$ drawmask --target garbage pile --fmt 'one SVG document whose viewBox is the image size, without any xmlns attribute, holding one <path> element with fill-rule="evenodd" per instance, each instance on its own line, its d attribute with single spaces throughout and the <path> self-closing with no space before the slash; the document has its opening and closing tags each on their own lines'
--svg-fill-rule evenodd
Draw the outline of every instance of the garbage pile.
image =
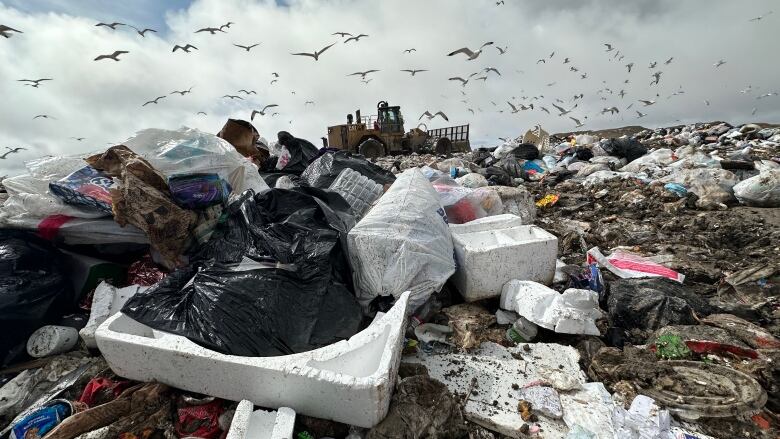
<svg viewBox="0 0 780 439">
<path fill-rule="evenodd" d="M 46 157 L 25 163 L 26 173 L 2 180 L 0 235 L 0 437 L 17 439 L 280 438 L 676 438 L 775 438 L 778 434 L 780 399 L 780 128 L 750 124 L 734 127 L 722 122 L 641 131 L 614 139 L 606 132 L 547 135 L 543 130 L 467 154 L 394 156 L 375 159 L 314 145 L 285 131 L 268 143 L 249 122 L 230 119 L 217 136 L 194 130 L 145 129 L 126 141 L 89 156 Z"/>
</svg>

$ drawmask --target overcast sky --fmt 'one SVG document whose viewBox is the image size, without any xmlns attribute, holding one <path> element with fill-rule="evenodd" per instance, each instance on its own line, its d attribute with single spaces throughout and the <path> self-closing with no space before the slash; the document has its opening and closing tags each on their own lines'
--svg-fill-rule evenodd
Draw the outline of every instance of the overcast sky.
<svg viewBox="0 0 780 439">
<path fill-rule="evenodd" d="M 254 123 L 263 136 L 272 141 L 281 129 L 319 145 L 327 126 L 345 123 L 346 114 L 360 108 L 364 115 L 375 113 L 376 103 L 382 99 L 402 108 L 408 129 L 417 125 L 421 112 L 443 110 L 450 118 L 449 124 L 438 118 L 428 123 L 429 128 L 471 123 L 472 144 L 497 144 L 497 137 L 515 137 L 538 122 L 550 132 L 574 129 L 573 115 L 591 129 L 637 124 L 652 126 L 710 120 L 780 122 L 780 96 L 757 97 L 780 90 L 780 59 L 776 43 L 780 40 L 780 8 L 775 0 L 728 1 L 506 0 L 503 5 L 481 0 L 277 0 L 0 0 L 0 23 L 24 32 L 0 39 L 0 152 L 19 145 L 30 149 L 0 160 L 0 176 L 21 173 L 24 161 L 48 154 L 71 154 L 102 150 L 147 127 L 175 129 L 183 125 L 217 133 L 228 117 L 249 119 L 251 110 L 278 103 L 278 116 L 256 116 Z M 496 43 L 471 62 L 463 55 L 448 57 L 447 53 L 465 46 L 475 49 L 489 40 Z M 158 30 L 142 38 L 130 27 L 119 26 L 115 31 L 94 25 L 100 21 L 115 21 Z M 485 82 L 472 78 L 465 87 L 448 77 L 467 76 L 493 66 L 502 74 L 489 73 Z M 230 21 L 235 23 L 224 34 L 193 33 L 202 27 L 217 27 Z M 289 53 L 312 52 L 336 42 L 318 61 Z M 336 31 L 369 34 L 357 42 L 343 43 Z M 552 103 L 570 110 L 578 93 L 585 94 L 571 113 L 560 118 Z M 512 114 L 507 102 L 534 104 L 535 109 Z M 92 59 L 116 50 L 130 51 L 117 61 Z M 54 78 L 35 89 L 16 80 Z M 368 85 L 349 73 L 371 69 L 382 70 L 367 76 Z M 190 43 L 200 50 L 170 53 L 174 45 Z M 170 95 L 171 91 L 193 87 L 191 95 Z M 262 43 L 248 52 L 232 45 Z M 621 113 L 601 115 L 601 110 L 614 105 Z M 400 69 L 428 69 L 412 77 Z M 662 72 L 659 85 L 649 85 L 656 71 Z M 167 96 L 157 104 L 141 105 L 159 96 Z M 238 89 L 256 90 L 256 96 L 237 93 Z M 637 99 L 659 101 L 646 108 Z M 243 96 L 244 100 L 223 99 L 226 94 Z M 272 72 L 280 74 L 277 82 L 271 86 Z M 509 47 L 502 56 L 495 46 Z M 603 43 L 610 43 L 615 49 L 608 53 Z M 32 118 L 43 113 L 55 119 Z M 712 65 L 721 59 L 727 62 L 717 68 Z M 648 115 L 638 120 L 636 109 Z M 631 74 L 624 65 L 634 62 Z"/>
</svg>

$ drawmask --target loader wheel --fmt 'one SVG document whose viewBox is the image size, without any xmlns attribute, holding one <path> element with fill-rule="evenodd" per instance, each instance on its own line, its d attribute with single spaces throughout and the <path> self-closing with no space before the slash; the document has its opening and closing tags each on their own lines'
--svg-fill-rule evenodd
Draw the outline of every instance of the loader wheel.
<svg viewBox="0 0 780 439">
<path fill-rule="evenodd" d="M 384 146 L 378 141 L 374 139 L 367 139 L 360 144 L 358 148 L 358 152 L 367 158 L 376 158 L 384 155 Z"/>
<path fill-rule="evenodd" d="M 437 154 L 447 154 L 452 152 L 452 143 L 450 139 L 445 137 L 441 137 L 443 138 L 438 139 L 435 146 L 435 150 Z"/>
</svg>

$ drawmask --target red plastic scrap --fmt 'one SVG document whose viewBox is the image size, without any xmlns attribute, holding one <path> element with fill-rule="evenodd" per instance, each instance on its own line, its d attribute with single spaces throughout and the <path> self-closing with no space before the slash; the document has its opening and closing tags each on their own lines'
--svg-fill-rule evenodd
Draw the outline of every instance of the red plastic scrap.
<svg viewBox="0 0 780 439">
<path fill-rule="evenodd" d="M 86 385 L 78 401 L 85 404 L 90 407 L 101 404 L 114 399 L 119 396 L 122 392 L 130 386 L 131 382 L 126 380 L 119 380 L 115 381 L 107 378 L 93 378 Z"/>
<path fill-rule="evenodd" d="M 133 285 L 150 286 L 154 285 L 165 277 L 167 273 L 154 263 L 149 255 L 148 255 L 137 261 L 131 264 L 128 269 L 128 284 Z"/>
<path fill-rule="evenodd" d="M 213 439 L 219 437 L 221 432 L 218 421 L 219 417 L 224 411 L 222 400 L 217 399 L 209 403 L 201 405 L 180 407 L 177 411 L 177 420 L 175 426 L 176 433 L 180 438 L 189 437 L 194 437 L 206 439 Z"/>
</svg>

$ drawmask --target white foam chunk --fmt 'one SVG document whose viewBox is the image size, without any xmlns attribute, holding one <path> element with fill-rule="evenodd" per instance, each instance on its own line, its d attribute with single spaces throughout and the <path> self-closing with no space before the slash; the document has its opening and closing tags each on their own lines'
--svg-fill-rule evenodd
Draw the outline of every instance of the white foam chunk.
<svg viewBox="0 0 780 439">
<path fill-rule="evenodd" d="M 407 304 L 410 293 L 404 293 L 386 314 L 349 339 L 319 349 L 292 355 L 272 357 L 243 357 L 220 354 L 202 347 L 183 337 L 151 329 L 120 313 L 109 318 L 97 329 L 96 336 L 98 347 L 113 371 L 122 377 L 145 382 L 154 380 L 182 389 L 236 401 L 245 399 L 264 407 L 289 407 L 302 414 L 368 428 L 375 426 L 387 413 L 403 346 Z"/>
<path fill-rule="evenodd" d="M 540 227 L 532 225 L 524 225 L 520 217 L 510 214 L 503 214 L 479 219 L 460 225 L 450 224 L 458 267 L 452 280 L 466 301 L 473 301 L 499 296 L 504 284 L 513 279 L 530 280 L 550 285 L 555 274 L 557 247 L 557 238 Z"/>
<path fill-rule="evenodd" d="M 295 420 L 295 411 L 286 407 L 282 407 L 275 411 L 271 411 L 259 410 L 253 411 L 254 406 L 249 400 L 243 400 L 238 405 L 229 430 L 227 434 L 227 439 L 292 439 Z"/>
<path fill-rule="evenodd" d="M 117 288 L 105 282 L 101 282 L 95 290 L 93 296 L 89 319 L 85 327 L 79 331 L 80 336 L 88 348 L 97 348 L 95 337 L 95 333 L 98 327 L 109 317 L 119 312 L 126 302 L 137 293 L 145 291 L 148 287 L 133 285 L 123 288 Z"/>
</svg>

